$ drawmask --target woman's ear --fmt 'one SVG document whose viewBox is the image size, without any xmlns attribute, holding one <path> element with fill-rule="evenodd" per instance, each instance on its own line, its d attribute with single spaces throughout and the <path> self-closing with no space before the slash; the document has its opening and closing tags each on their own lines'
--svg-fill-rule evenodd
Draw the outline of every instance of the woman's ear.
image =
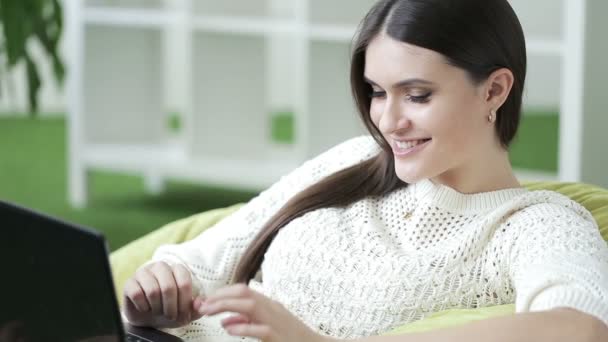
<svg viewBox="0 0 608 342">
<path fill-rule="evenodd" d="M 490 108 L 496 111 L 500 108 L 507 99 L 513 85 L 514 79 L 513 73 L 508 68 L 502 68 L 493 72 L 488 78 L 486 82 L 485 98 Z"/>
</svg>

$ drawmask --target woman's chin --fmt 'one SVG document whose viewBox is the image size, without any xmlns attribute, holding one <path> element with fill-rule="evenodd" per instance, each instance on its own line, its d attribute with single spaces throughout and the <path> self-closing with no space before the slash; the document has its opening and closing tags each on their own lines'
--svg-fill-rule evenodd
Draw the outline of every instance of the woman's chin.
<svg viewBox="0 0 608 342">
<path fill-rule="evenodd" d="M 426 178 L 421 173 L 402 170 L 397 169 L 396 172 L 397 177 L 401 180 L 406 183 L 411 184 L 415 183 L 421 180 Z"/>
</svg>

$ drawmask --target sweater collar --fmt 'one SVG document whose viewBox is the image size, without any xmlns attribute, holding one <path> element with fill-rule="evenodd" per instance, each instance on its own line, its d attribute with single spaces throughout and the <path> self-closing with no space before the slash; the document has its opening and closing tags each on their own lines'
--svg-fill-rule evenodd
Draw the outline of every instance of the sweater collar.
<svg viewBox="0 0 608 342">
<path fill-rule="evenodd" d="M 424 179 L 414 184 L 414 191 L 417 199 L 421 202 L 433 203 L 439 207 L 459 212 L 482 212 L 495 209 L 502 204 L 529 191 L 524 188 L 512 188 L 472 194 L 463 194 L 448 186 L 434 183 L 429 179 Z"/>
</svg>

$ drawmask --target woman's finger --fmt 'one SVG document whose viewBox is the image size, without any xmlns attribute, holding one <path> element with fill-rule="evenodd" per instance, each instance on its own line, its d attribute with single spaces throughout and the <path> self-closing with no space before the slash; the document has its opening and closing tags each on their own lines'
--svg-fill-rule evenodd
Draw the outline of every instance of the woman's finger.
<svg viewBox="0 0 608 342">
<path fill-rule="evenodd" d="M 163 262 L 159 262 L 150 266 L 150 272 L 152 272 L 156 278 L 160 287 L 162 302 L 162 312 L 164 316 L 171 320 L 176 320 L 178 316 L 178 289 L 173 272 L 170 266 Z"/>
<path fill-rule="evenodd" d="M 234 285 L 223 287 L 215 291 L 212 295 L 207 298 L 206 302 L 209 303 L 225 298 L 234 298 L 245 297 L 249 296 L 253 294 L 253 292 L 247 285 L 243 284 Z"/>
<path fill-rule="evenodd" d="M 192 304 L 192 309 L 196 311 L 198 311 L 205 301 L 205 298 L 201 297 L 202 296 L 198 296 L 194 298 Z"/>
<path fill-rule="evenodd" d="M 191 312 L 190 308 L 193 300 L 192 292 L 192 280 L 190 272 L 182 265 L 177 265 L 173 267 L 173 276 L 174 276 L 177 288 L 177 314 L 180 320 L 183 319 L 189 322 L 191 319 Z"/>
<path fill-rule="evenodd" d="M 147 300 L 151 309 L 151 313 L 157 315 L 162 314 L 161 290 L 157 280 L 147 269 L 143 268 L 136 272 L 135 279 L 139 284 L 143 290 Z"/>
<path fill-rule="evenodd" d="M 271 328 L 266 325 L 256 324 L 235 324 L 229 326 L 225 328 L 230 335 L 237 336 L 250 337 L 257 338 L 263 341 L 267 341 L 271 342 L 277 340 Z"/>
<path fill-rule="evenodd" d="M 226 318 L 221 321 L 222 326 L 225 328 L 228 326 L 236 324 L 247 324 L 251 323 L 251 321 L 248 316 L 242 315 L 243 314 L 238 314 Z"/>
<path fill-rule="evenodd" d="M 202 297 L 200 296 L 196 296 L 192 302 L 191 307 L 191 321 L 197 320 L 201 318 L 204 314 L 200 313 L 200 308 L 204 302 L 206 300 Z"/>
<path fill-rule="evenodd" d="M 219 313 L 228 311 L 237 313 L 242 314 L 255 319 L 256 315 L 255 311 L 256 303 L 254 299 L 250 298 L 237 298 L 233 299 L 219 299 L 211 303 L 204 303 L 199 310 L 200 313 L 204 315 L 214 315 Z"/>
<path fill-rule="evenodd" d="M 131 303 L 137 311 L 142 312 L 147 312 L 151 309 L 143 289 L 142 288 L 138 281 L 133 278 L 131 278 L 125 283 L 125 287 L 123 292 L 125 297 L 126 301 Z"/>
</svg>

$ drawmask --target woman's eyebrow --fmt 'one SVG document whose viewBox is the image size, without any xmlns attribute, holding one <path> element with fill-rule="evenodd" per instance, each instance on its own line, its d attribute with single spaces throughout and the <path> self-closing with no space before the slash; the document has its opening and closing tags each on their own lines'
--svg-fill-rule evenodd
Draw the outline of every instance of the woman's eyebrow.
<svg viewBox="0 0 608 342">
<path fill-rule="evenodd" d="M 401 88 L 417 86 L 422 85 L 430 86 L 434 85 L 434 83 L 430 81 L 418 78 L 412 78 L 404 80 L 403 80 L 396 83 L 392 86 L 393 89 L 397 89 Z M 370 84 L 379 87 L 376 83 L 368 78 L 369 77 L 364 76 L 365 81 Z"/>
</svg>

